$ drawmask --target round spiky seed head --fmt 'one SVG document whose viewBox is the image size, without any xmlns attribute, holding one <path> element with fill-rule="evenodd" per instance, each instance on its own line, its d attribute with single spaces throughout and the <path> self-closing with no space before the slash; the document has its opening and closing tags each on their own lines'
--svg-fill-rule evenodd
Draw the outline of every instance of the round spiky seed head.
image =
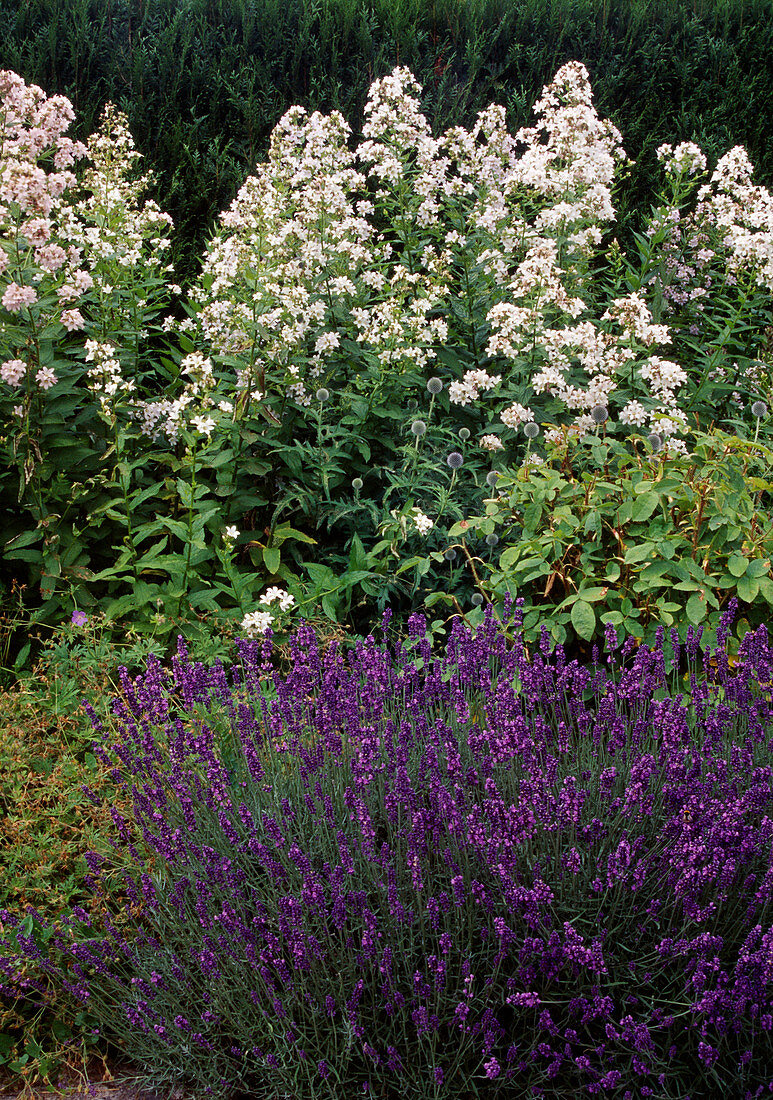
<svg viewBox="0 0 773 1100">
<path fill-rule="evenodd" d="M 450 562 L 455 560 L 457 556 L 457 551 L 453 548 L 448 548 L 444 554 L 445 559 Z"/>
<path fill-rule="evenodd" d="M 483 597 L 480 593 L 476 592 L 471 597 L 471 602 L 475 607 L 479 607 L 483 601 Z"/>
<path fill-rule="evenodd" d="M 537 424 L 533 422 L 527 422 L 524 426 L 524 433 L 528 439 L 535 439 L 539 433 L 539 428 Z"/>
<path fill-rule="evenodd" d="M 751 406 L 752 415 L 759 419 L 766 417 L 767 413 L 767 407 L 763 401 L 755 401 Z"/>
<path fill-rule="evenodd" d="M 606 407 L 602 405 L 595 405 L 591 411 L 591 416 L 596 424 L 603 424 L 608 418 L 608 411 Z"/>
<path fill-rule="evenodd" d="M 489 547 L 493 547 L 497 545 L 499 541 L 499 537 L 496 533 L 491 533 L 486 536 L 485 541 Z"/>
<path fill-rule="evenodd" d="M 426 433 L 427 427 L 426 423 L 421 420 L 415 420 L 411 425 L 411 433 L 418 438 L 422 436 Z"/>
<path fill-rule="evenodd" d="M 356 490 L 360 490 L 363 486 L 363 481 L 360 477 L 356 477 L 351 481 L 352 487 Z"/>
<path fill-rule="evenodd" d="M 486 476 L 486 482 L 488 486 L 493 488 L 497 483 L 500 476 L 499 472 L 495 470 L 491 470 Z"/>
<path fill-rule="evenodd" d="M 443 383 L 441 379 L 435 376 L 428 380 L 426 387 L 430 394 L 437 395 L 443 388 Z"/>
<path fill-rule="evenodd" d="M 408 401 L 407 406 L 409 411 L 415 411 L 418 407 L 418 402 L 415 398 Z"/>
<path fill-rule="evenodd" d="M 449 467 L 455 470 L 460 468 L 463 464 L 463 457 L 461 453 L 454 451 L 449 454 L 446 459 L 446 462 Z"/>
<path fill-rule="evenodd" d="M 328 390 L 324 387 L 318 389 L 315 396 L 318 401 L 322 403 L 328 400 L 330 395 Z"/>
<path fill-rule="evenodd" d="M 459 431 L 459 436 L 462 441 L 467 441 L 470 437 L 470 433 L 469 428 L 463 427 Z"/>
<path fill-rule="evenodd" d="M 652 431 L 647 437 L 649 443 L 650 443 L 654 450 L 659 450 L 663 443 L 663 437 L 659 433 Z"/>
</svg>

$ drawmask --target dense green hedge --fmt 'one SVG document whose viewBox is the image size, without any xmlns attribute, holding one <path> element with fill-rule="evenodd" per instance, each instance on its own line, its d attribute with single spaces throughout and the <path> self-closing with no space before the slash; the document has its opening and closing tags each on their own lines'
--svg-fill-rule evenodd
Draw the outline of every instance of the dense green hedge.
<svg viewBox="0 0 773 1100">
<path fill-rule="evenodd" d="M 657 144 L 694 139 L 711 158 L 737 143 L 745 144 L 763 185 L 773 181 L 773 148 L 766 140 L 766 125 L 773 112 L 773 79 L 769 67 L 773 38 L 768 0 L 408 0 L 54 0 L 0 0 L 0 68 L 12 69 L 49 92 L 68 95 L 78 112 L 72 135 L 83 138 L 94 130 L 103 104 L 109 98 L 126 111 L 138 146 L 159 178 L 152 197 L 173 216 L 178 229 L 173 257 L 182 283 L 193 273 L 218 213 L 226 207 L 267 146 L 269 132 L 291 103 L 324 110 L 340 109 L 352 125 L 359 120 L 370 82 L 400 64 L 409 66 L 425 88 L 425 108 L 435 131 L 453 124 L 469 126 L 478 110 L 492 101 L 506 103 L 513 128 L 530 122 L 531 104 L 562 63 L 575 58 L 588 67 L 599 113 L 612 119 L 625 136 L 626 151 L 639 161 L 620 198 L 621 213 L 635 209 L 651 186 Z"/>
</svg>

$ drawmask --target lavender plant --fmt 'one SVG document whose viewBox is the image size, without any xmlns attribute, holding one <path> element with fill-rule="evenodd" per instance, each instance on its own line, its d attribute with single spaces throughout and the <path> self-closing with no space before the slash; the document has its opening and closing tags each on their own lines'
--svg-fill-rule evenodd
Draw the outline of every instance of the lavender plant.
<svg viewBox="0 0 773 1100">
<path fill-rule="evenodd" d="M 680 1098 L 713 1093 L 757 1098 L 772 1084 L 771 867 L 771 651 L 765 626 L 745 636 L 732 672 L 724 649 L 735 606 L 723 616 L 717 650 L 700 650 L 701 628 L 690 631 L 685 645 L 661 629 L 653 651 L 606 629 L 606 652 L 585 669 L 550 647 L 547 632 L 530 657 L 520 635 L 522 609 L 509 605 L 504 629 L 489 611 L 477 634 L 456 623 L 442 660 L 433 657 L 423 616 L 413 616 L 408 637 L 393 654 L 370 636 L 346 655 L 334 648 L 322 658 L 312 630 L 302 624 L 293 638 L 293 666 L 285 678 L 272 671 L 271 640 L 239 642 L 239 662 L 230 675 L 190 660 L 183 645 L 169 675 L 152 659 L 144 676 L 124 682 L 124 702 L 114 704 L 120 735 L 94 750 L 118 758 L 153 867 L 145 873 L 146 852 L 129 847 L 138 871 L 125 877 L 134 917 L 94 938 L 82 909 L 55 931 L 29 912 L 24 923 L 4 912 L 3 993 L 44 998 L 51 983 L 63 983 L 85 1006 L 92 1024 L 148 1069 L 143 1082 L 188 1085 L 199 1095 L 223 1096 L 240 1089 L 321 1096 L 402 1094 L 418 1098 L 565 1094 Z M 88 856 L 94 889 L 110 865 L 95 851 Z M 115 812 L 116 848 L 128 842 L 127 821 Z"/>
</svg>

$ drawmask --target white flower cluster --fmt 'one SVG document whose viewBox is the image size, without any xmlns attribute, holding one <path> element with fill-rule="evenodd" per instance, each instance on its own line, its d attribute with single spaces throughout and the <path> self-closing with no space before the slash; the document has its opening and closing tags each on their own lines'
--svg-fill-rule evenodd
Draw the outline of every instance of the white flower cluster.
<svg viewBox="0 0 773 1100">
<path fill-rule="evenodd" d="M 507 361 L 508 370 L 474 369 L 448 383 L 450 403 L 468 407 L 501 382 L 520 386 L 499 417 L 511 429 L 534 420 L 530 398 L 545 393 L 565 404 L 578 435 L 593 429 L 592 408 L 608 408 L 623 378 L 635 378 L 638 388 L 611 423 L 656 427 L 664 434 L 683 432 L 686 422 L 676 396 L 689 380 L 682 369 L 658 353 L 671 341 L 667 325 L 655 323 L 643 293 L 632 293 L 598 309 L 591 302 L 591 258 L 615 212 L 611 194 L 617 168 L 627 160 L 618 129 L 595 112 L 587 69 L 577 61 L 563 65 L 535 105 L 536 125 L 508 134 L 504 107 L 493 105 L 479 113 L 471 132 L 457 126 L 436 139 L 419 107 L 420 88 L 407 68 L 399 68 L 371 86 L 360 146 L 350 149 L 350 129 L 338 111 L 326 116 L 292 106 L 273 131 L 268 158 L 243 185 L 209 245 L 199 284 L 192 293 L 192 316 L 179 325 L 213 356 L 235 358 L 236 389 L 270 400 L 276 396 L 309 408 L 322 381 L 347 373 L 355 388 L 381 385 L 381 373 L 423 372 L 450 337 L 466 339 L 459 269 L 476 280 L 476 299 L 489 302 L 487 356 Z M 748 159 L 736 149 L 723 158 L 701 196 L 703 215 L 724 233 L 733 264 L 750 266 L 773 285 L 773 205 L 766 191 L 750 188 Z M 192 420 L 205 435 L 215 428 L 203 353 L 199 353 L 188 396 L 201 406 Z M 702 151 L 690 142 L 658 149 L 667 172 L 694 175 L 705 167 Z M 147 417 L 154 428 L 179 419 L 179 410 L 156 401 Z M 502 447 L 489 435 L 483 449 Z"/>
<path fill-rule="evenodd" d="M 254 638 L 263 634 L 271 627 L 275 620 L 270 611 L 257 610 L 247 614 L 242 621 L 242 628 L 247 638 Z M 280 611 L 287 611 L 295 604 L 294 596 L 275 586 L 267 589 L 259 601 L 260 605 L 269 606 L 273 603 L 278 603 Z"/>
<path fill-rule="evenodd" d="M 139 198 L 150 182 L 150 175 L 131 180 L 135 163 L 140 157 L 128 128 L 126 115 L 116 109 L 112 103 L 107 103 L 102 114 L 100 129 L 89 138 L 85 153 L 92 166 L 85 171 L 80 184 L 89 192 L 88 197 L 68 209 L 62 228 L 68 240 L 86 254 L 92 275 L 104 294 L 112 294 L 112 283 L 124 278 L 120 272 L 133 272 L 139 283 L 162 273 L 162 255 L 171 243 L 166 233 L 172 225 L 172 218 L 149 199 L 139 207 Z M 114 308 L 127 310 L 135 306 L 122 304 L 120 298 L 115 298 Z"/>
<path fill-rule="evenodd" d="M 421 535 L 426 535 L 431 530 L 434 525 L 433 521 L 427 516 L 416 506 L 413 510 L 413 519 L 416 528 Z"/>
<path fill-rule="evenodd" d="M 451 383 L 449 387 L 449 399 L 451 403 L 465 406 L 470 404 L 478 398 L 481 391 L 486 391 L 494 387 L 502 381 L 502 375 L 491 376 L 484 370 L 480 369 L 466 372 L 461 382 L 456 381 Z"/>
<path fill-rule="evenodd" d="M 707 185 L 700 188 L 694 218 L 698 225 L 705 219 L 718 229 L 729 252 L 728 267 L 732 272 L 752 271 L 758 284 L 773 291 L 773 196 L 764 187 L 752 185 L 751 178 L 753 167 L 744 148 L 737 145 L 720 159 Z"/>
<path fill-rule="evenodd" d="M 102 410 L 107 415 L 112 415 L 116 398 L 134 392 L 135 382 L 123 378 L 120 362 L 115 356 L 116 348 L 111 343 L 87 339 L 85 344 L 86 348 L 86 361 L 94 364 L 87 372 L 88 386 L 96 396 Z"/>
<path fill-rule="evenodd" d="M 664 169 L 668 175 L 680 175 L 686 171 L 690 176 L 705 171 L 707 166 L 706 158 L 698 146 L 691 142 L 684 142 L 675 147 L 668 144 L 663 144 L 656 149 L 657 159 L 663 163 Z"/>
</svg>

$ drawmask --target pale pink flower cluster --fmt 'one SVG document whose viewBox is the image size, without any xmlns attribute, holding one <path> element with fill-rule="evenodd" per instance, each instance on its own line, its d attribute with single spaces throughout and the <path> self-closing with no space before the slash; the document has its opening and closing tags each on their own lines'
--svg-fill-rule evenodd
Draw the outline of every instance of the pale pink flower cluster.
<svg viewBox="0 0 773 1100">
<path fill-rule="evenodd" d="M 82 143 L 73 141 L 64 135 L 75 117 L 71 103 L 63 96 L 46 97 L 45 91 L 35 85 L 27 86 L 20 76 L 10 71 L 0 71 L 0 94 L 3 116 L 2 148 L 0 155 L 0 225 L 8 224 L 9 204 L 16 204 L 22 213 L 38 216 L 43 226 L 51 213 L 59 206 L 63 193 L 76 182 L 74 175 L 66 170 L 87 151 Z M 48 173 L 36 164 L 44 153 L 54 149 L 53 161 L 56 171 Z M 34 242 L 40 244 L 47 240 L 45 228 L 39 228 Z"/>
<path fill-rule="evenodd" d="M 0 379 L 9 386 L 16 387 L 20 386 L 23 379 L 26 373 L 26 365 L 21 359 L 10 359 L 0 365 Z"/>
<path fill-rule="evenodd" d="M 7 286 L 2 297 L 2 304 L 4 308 L 10 312 L 15 313 L 34 304 L 37 300 L 37 294 L 33 287 L 21 286 L 14 282 L 10 282 Z"/>
<path fill-rule="evenodd" d="M 69 195 L 78 180 L 68 169 L 88 152 L 85 145 L 64 136 L 75 116 L 70 102 L 62 96 L 47 97 L 38 86 L 29 86 L 16 74 L 6 71 L 0 72 L 0 274 L 5 273 L 8 282 L 0 283 L 0 302 L 7 313 L 20 315 L 13 327 L 7 327 L 8 343 L 21 351 L 27 342 L 25 310 L 36 305 L 35 320 L 39 339 L 51 325 L 60 322 L 69 332 L 85 327 L 84 317 L 77 308 L 60 308 L 77 305 L 83 292 L 92 286 L 91 276 L 81 268 L 82 250 L 68 238 L 63 226 L 69 220 Z M 37 372 L 37 385 L 46 390 L 56 383 L 56 374 L 50 367 Z M 52 155 L 54 171 L 48 171 L 37 162 Z M 18 257 L 10 278 L 9 255 Z M 49 305 L 51 289 L 55 292 L 59 305 Z"/>
<path fill-rule="evenodd" d="M 58 377 L 53 369 L 49 367 L 38 367 L 36 374 L 36 381 L 40 389 L 46 391 L 58 383 Z"/>
</svg>

